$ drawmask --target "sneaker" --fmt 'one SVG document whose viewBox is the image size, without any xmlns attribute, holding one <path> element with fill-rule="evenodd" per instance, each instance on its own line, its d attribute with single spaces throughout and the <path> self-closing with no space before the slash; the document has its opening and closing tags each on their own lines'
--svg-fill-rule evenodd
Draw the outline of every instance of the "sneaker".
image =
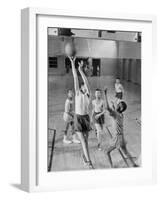
<svg viewBox="0 0 161 200">
<path fill-rule="evenodd" d="M 139 167 L 139 165 L 135 164 L 134 163 L 133 167 Z"/>
<path fill-rule="evenodd" d="M 72 142 L 72 141 L 67 139 L 63 139 L 63 143 L 67 144 L 71 144 Z"/>
<path fill-rule="evenodd" d="M 89 168 L 90 169 L 94 169 L 93 165 L 91 161 L 89 161 L 88 160 L 87 165 Z"/>
<path fill-rule="evenodd" d="M 82 157 L 83 164 L 89 168 L 90 169 L 94 169 L 93 165 L 91 161 L 87 161 L 84 155 L 80 156 Z"/>
</svg>

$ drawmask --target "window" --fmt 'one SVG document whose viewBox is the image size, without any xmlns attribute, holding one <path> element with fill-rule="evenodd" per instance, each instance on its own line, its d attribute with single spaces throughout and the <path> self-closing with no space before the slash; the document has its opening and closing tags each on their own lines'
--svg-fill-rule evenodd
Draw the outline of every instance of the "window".
<svg viewBox="0 0 161 200">
<path fill-rule="evenodd" d="M 49 67 L 50 68 L 58 68 L 58 66 L 57 57 L 49 57 L 48 61 Z"/>
</svg>

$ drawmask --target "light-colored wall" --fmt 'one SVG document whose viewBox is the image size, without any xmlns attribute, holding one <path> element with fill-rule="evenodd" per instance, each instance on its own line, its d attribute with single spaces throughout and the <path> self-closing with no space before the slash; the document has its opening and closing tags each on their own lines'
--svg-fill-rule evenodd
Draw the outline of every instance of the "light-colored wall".
<svg viewBox="0 0 161 200">
<path fill-rule="evenodd" d="M 124 80 L 129 81 L 133 83 L 141 85 L 141 43 L 129 42 L 119 42 L 118 47 L 118 56 L 119 60 L 117 68 L 117 76 Z"/>
<path fill-rule="evenodd" d="M 77 56 L 80 57 L 85 57 L 100 58 L 101 60 L 101 75 L 106 75 L 115 76 L 119 74 L 120 77 L 126 80 L 128 80 L 128 70 L 129 72 L 128 60 L 124 63 L 122 63 L 126 66 L 124 68 L 123 75 L 121 71 L 122 69 L 122 65 L 118 66 L 118 59 L 129 59 L 133 59 L 132 65 L 131 67 L 132 69 L 130 73 L 132 73 L 131 77 L 132 82 L 140 82 L 140 78 L 136 78 L 141 76 L 141 70 L 137 65 L 135 61 L 136 59 L 140 59 L 141 57 L 141 43 L 129 42 L 118 42 L 106 40 L 99 40 L 80 38 L 75 38 L 74 42 L 77 50 Z M 58 68 L 54 69 L 49 69 L 49 72 L 56 75 L 65 75 L 66 73 L 65 66 L 65 62 L 64 47 L 67 41 L 71 40 L 71 38 L 64 38 L 64 39 L 56 37 L 50 37 L 49 39 L 48 48 L 49 52 L 49 56 L 58 56 Z M 137 70 L 137 73 L 134 72 Z M 138 69 L 134 68 L 138 67 Z M 138 79 L 136 80 L 133 79 Z"/>
<path fill-rule="evenodd" d="M 115 58 L 102 58 L 101 61 L 101 75 L 105 76 L 107 75 L 114 76 L 116 75 L 117 61 L 119 61 Z"/>
<path fill-rule="evenodd" d="M 60 43 L 62 43 L 60 38 L 55 39 L 51 37 L 50 37 L 48 41 L 48 56 L 54 57 L 55 56 L 60 55 L 63 53 L 61 52 L 62 46 L 61 48 L 62 44 Z"/>
<path fill-rule="evenodd" d="M 141 43 L 133 42 L 124 42 L 122 41 L 118 43 L 118 58 L 128 58 L 137 59 L 141 59 Z"/>
<path fill-rule="evenodd" d="M 77 55 L 80 56 L 88 57 L 99 58 L 117 58 L 117 42 L 113 41 L 103 40 L 85 39 L 81 38 L 77 38 L 76 40 L 75 38 L 75 43 L 77 51 Z"/>
<path fill-rule="evenodd" d="M 106 38 L 110 40 L 123 41 L 127 41 L 136 42 L 137 37 L 137 33 L 135 32 L 120 32 L 110 33 L 106 31 L 103 31 L 102 36 L 104 38 Z"/>
<path fill-rule="evenodd" d="M 85 57 L 100 58 L 101 60 L 101 74 L 104 75 L 115 75 L 116 64 L 117 56 L 118 51 L 117 42 L 113 41 L 103 40 L 97 40 L 80 38 L 76 38 L 74 42 L 77 50 L 77 56 L 80 57 Z M 63 41 L 62 38 L 58 38 L 50 37 L 49 40 L 48 46 L 49 56 L 58 56 L 58 68 L 49 69 L 49 72 L 56 75 L 64 75 L 65 73 L 65 65 L 64 46 L 66 42 L 71 39 L 65 38 Z"/>
<path fill-rule="evenodd" d="M 141 60 L 139 59 L 119 59 L 118 65 L 117 68 L 117 77 L 118 77 L 123 80 L 129 81 L 133 83 L 141 85 Z"/>
<path fill-rule="evenodd" d="M 106 75 L 115 76 L 116 74 L 117 63 L 117 59 L 113 58 L 101 58 L 101 75 L 105 76 Z M 65 63 L 65 56 L 58 56 L 58 68 L 51 68 L 49 69 L 49 73 L 53 75 L 64 75 L 66 74 Z M 71 74 L 70 72 L 69 74 Z"/>
<path fill-rule="evenodd" d="M 84 57 L 103 58 L 127 58 L 140 59 L 141 57 L 141 43 L 131 42 L 119 41 L 119 42 L 107 40 L 99 40 L 80 38 L 75 38 L 74 41 L 77 51 L 77 56 Z M 64 47 L 66 43 L 66 42 L 71 40 L 71 38 L 64 38 L 64 39 L 57 37 L 49 37 L 48 48 L 48 50 L 49 56 L 64 55 Z"/>
<path fill-rule="evenodd" d="M 117 42 L 113 41 L 103 40 L 99 40 L 80 38 L 75 38 L 74 41 L 76 48 L 77 52 L 77 56 L 84 57 L 103 58 L 117 58 Z M 64 38 L 64 39 L 57 37 L 49 37 L 48 48 L 49 56 L 64 55 L 64 47 L 67 42 L 71 40 L 71 38 Z"/>
</svg>

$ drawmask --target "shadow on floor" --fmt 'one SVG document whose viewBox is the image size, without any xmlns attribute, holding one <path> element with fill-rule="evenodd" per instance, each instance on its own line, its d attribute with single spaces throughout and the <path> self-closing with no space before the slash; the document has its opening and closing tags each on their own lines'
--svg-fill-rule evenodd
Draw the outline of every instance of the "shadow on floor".
<svg viewBox="0 0 161 200">
<path fill-rule="evenodd" d="M 25 192 L 22 188 L 21 184 L 11 183 L 10 182 L 10 186 L 14 187 L 15 188 Z"/>
</svg>

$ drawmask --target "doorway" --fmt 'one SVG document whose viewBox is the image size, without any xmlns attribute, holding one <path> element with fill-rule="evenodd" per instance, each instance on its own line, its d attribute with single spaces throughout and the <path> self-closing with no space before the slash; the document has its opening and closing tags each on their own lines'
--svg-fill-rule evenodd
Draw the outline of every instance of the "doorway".
<svg viewBox="0 0 161 200">
<path fill-rule="evenodd" d="M 93 58 L 92 61 L 93 70 L 93 74 L 91 75 L 96 76 L 100 76 L 101 74 L 101 61 L 102 60 L 98 59 Z"/>
</svg>

